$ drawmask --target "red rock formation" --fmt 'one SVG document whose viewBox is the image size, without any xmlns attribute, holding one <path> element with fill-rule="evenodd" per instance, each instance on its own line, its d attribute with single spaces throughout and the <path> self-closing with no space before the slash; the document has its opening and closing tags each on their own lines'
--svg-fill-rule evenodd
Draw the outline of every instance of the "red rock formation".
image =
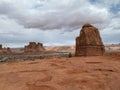
<svg viewBox="0 0 120 90">
<path fill-rule="evenodd" d="M 6 49 L 8 53 L 12 53 L 11 49 L 8 47 L 6 48 L 8 49 Z"/>
<path fill-rule="evenodd" d="M 7 54 L 11 54 L 12 52 L 10 48 L 2 48 L 2 45 L 0 43 L 0 56 L 2 54 L 3 55 Z"/>
<path fill-rule="evenodd" d="M 84 24 L 81 30 L 80 34 L 81 35 L 76 38 L 76 50 L 75 55 L 78 56 L 90 56 L 103 55 L 105 51 L 105 50 L 102 40 L 100 36 L 100 34 L 97 28 L 89 24 L 85 24 L 85 26 Z"/>
<path fill-rule="evenodd" d="M 29 42 L 29 45 L 25 46 L 24 51 L 25 54 L 38 54 L 44 51 L 45 50 L 42 43 Z"/>
<path fill-rule="evenodd" d="M 0 43 L 0 50 L 2 50 L 2 45 Z"/>
</svg>

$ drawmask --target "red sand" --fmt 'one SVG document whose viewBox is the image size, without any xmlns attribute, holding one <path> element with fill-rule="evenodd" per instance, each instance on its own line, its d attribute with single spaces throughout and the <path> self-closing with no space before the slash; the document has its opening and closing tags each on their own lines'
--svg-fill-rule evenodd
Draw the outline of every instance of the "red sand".
<svg viewBox="0 0 120 90">
<path fill-rule="evenodd" d="M 103 56 L 105 57 L 96 56 L 98 57 L 83 57 L 63 58 L 57 58 L 47 59 L 32 61 L 27 61 L 16 63 L 10 63 L 0 64 L 0 90 L 120 90 L 120 58 L 109 57 Z"/>
</svg>

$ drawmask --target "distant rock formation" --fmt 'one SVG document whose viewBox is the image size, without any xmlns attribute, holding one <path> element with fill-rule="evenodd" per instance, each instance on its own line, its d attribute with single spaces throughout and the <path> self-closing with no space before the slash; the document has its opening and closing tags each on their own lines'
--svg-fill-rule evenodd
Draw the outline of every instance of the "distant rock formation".
<svg viewBox="0 0 120 90">
<path fill-rule="evenodd" d="M 0 43 L 0 50 L 2 50 L 2 45 Z"/>
<path fill-rule="evenodd" d="M 76 50 L 75 55 L 78 56 L 96 56 L 103 55 L 105 51 L 105 48 L 103 44 L 102 40 L 100 36 L 100 34 L 97 28 L 89 24 L 85 24 L 85 26 L 84 24 L 81 30 L 80 34 L 81 35 L 76 38 Z"/>
<path fill-rule="evenodd" d="M 45 50 L 42 43 L 30 42 L 29 41 L 29 45 L 25 46 L 24 51 L 25 54 L 37 54 L 41 53 Z"/>
<path fill-rule="evenodd" d="M 0 55 L 2 55 L 11 54 L 12 52 L 10 48 L 9 47 L 7 48 L 3 48 L 1 44 L 0 45 Z"/>
</svg>

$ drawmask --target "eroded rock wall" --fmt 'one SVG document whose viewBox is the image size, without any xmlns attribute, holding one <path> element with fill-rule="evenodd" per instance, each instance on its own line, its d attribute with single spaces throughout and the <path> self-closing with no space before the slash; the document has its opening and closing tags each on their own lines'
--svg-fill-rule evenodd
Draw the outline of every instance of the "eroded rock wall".
<svg viewBox="0 0 120 90">
<path fill-rule="evenodd" d="M 29 41 L 29 45 L 25 46 L 24 51 L 25 54 L 35 54 L 43 52 L 45 50 L 42 43 L 30 42 Z"/>
<path fill-rule="evenodd" d="M 84 26 L 83 24 L 82 30 L 81 28 L 80 34 L 76 39 L 76 50 L 75 55 L 78 56 L 96 56 L 103 55 L 105 51 L 105 48 L 103 44 L 102 40 L 100 36 L 99 30 L 95 27 L 89 24 L 85 24 Z"/>
</svg>

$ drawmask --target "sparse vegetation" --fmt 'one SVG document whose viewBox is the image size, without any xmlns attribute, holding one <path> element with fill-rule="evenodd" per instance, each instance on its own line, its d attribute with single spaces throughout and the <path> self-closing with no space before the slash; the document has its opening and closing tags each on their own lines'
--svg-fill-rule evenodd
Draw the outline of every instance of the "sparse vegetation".
<svg viewBox="0 0 120 90">
<path fill-rule="evenodd" d="M 68 56 L 70 59 L 72 56 L 71 51 Z"/>
<path fill-rule="evenodd" d="M 65 58 L 70 57 L 72 57 L 72 54 L 71 53 L 67 54 L 69 53 L 51 53 L 53 54 L 48 54 L 34 55 L 20 55 L 22 54 L 14 55 L 5 55 L 0 57 L 0 61 L 1 63 L 6 62 L 14 62 L 12 61 L 16 62 L 28 60 L 33 60 L 33 61 L 37 59 L 41 59 L 42 60 L 43 59 L 55 57 L 67 57 Z"/>
</svg>

